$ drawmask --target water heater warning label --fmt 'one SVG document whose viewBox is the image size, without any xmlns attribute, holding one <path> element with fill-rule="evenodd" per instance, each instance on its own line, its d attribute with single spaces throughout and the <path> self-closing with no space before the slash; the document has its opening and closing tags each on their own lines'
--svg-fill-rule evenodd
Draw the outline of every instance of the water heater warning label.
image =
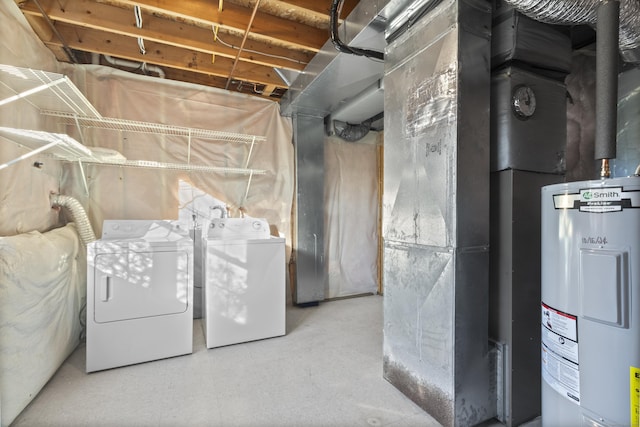
<svg viewBox="0 0 640 427">
<path fill-rule="evenodd" d="M 577 331 L 577 317 L 552 308 L 542 302 L 541 306 L 542 316 L 542 376 L 546 383 L 563 396 L 577 404 L 580 402 L 580 384 Z"/>
</svg>

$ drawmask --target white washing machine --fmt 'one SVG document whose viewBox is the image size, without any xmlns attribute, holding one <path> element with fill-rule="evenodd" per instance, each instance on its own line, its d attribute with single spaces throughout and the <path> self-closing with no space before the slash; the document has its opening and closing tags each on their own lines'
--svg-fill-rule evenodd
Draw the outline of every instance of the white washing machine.
<svg viewBox="0 0 640 427">
<path fill-rule="evenodd" d="M 268 223 L 264 219 L 248 218 L 221 218 L 212 220 L 207 232 L 203 238 L 203 268 L 204 298 L 203 323 L 207 348 L 212 348 L 285 335 L 286 288 L 285 277 L 285 239 L 270 236 Z"/>
<path fill-rule="evenodd" d="M 105 220 L 103 226 L 102 238 L 88 245 L 87 296 L 86 372 L 90 372 L 192 353 L 193 305 L 193 243 L 185 226 L 176 221 L 144 220 Z"/>
</svg>

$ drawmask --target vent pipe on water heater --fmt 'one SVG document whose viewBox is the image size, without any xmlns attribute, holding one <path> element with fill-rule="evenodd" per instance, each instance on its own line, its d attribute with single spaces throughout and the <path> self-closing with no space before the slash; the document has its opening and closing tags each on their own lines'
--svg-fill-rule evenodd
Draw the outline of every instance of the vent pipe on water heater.
<svg viewBox="0 0 640 427">
<path fill-rule="evenodd" d="M 619 18 L 620 4 L 618 0 L 609 0 L 601 3 L 597 9 L 596 58 L 596 113 L 595 160 L 602 160 L 600 178 L 610 178 L 609 160 L 616 157 L 617 104 L 618 86 L 618 54 L 619 32 Z"/>
</svg>

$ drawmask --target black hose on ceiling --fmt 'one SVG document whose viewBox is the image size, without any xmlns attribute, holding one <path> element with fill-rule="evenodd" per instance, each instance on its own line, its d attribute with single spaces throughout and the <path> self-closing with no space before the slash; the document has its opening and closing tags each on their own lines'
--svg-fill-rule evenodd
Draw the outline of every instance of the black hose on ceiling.
<svg viewBox="0 0 640 427">
<path fill-rule="evenodd" d="M 338 26 L 339 16 L 338 11 L 342 4 L 343 0 L 332 0 L 330 12 L 330 33 L 332 42 L 338 51 L 345 53 L 377 59 L 384 60 L 384 53 L 367 49 L 363 49 L 349 46 L 343 43 L 340 39 L 338 33 Z"/>
</svg>

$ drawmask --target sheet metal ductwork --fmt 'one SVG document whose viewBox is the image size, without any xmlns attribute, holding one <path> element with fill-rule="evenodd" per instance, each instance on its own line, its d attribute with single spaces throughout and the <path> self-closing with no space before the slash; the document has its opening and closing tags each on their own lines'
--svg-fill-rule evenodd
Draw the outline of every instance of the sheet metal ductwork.
<svg viewBox="0 0 640 427">
<path fill-rule="evenodd" d="M 529 17 L 539 21 L 551 24 L 570 25 L 580 25 L 587 24 L 595 27 L 597 20 L 597 10 L 602 1 L 598 0 L 505 0 L 522 13 Z M 620 40 L 619 45 L 623 59 L 628 62 L 640 63 L 640 0 L 620 0 Z"/>
</svg>

